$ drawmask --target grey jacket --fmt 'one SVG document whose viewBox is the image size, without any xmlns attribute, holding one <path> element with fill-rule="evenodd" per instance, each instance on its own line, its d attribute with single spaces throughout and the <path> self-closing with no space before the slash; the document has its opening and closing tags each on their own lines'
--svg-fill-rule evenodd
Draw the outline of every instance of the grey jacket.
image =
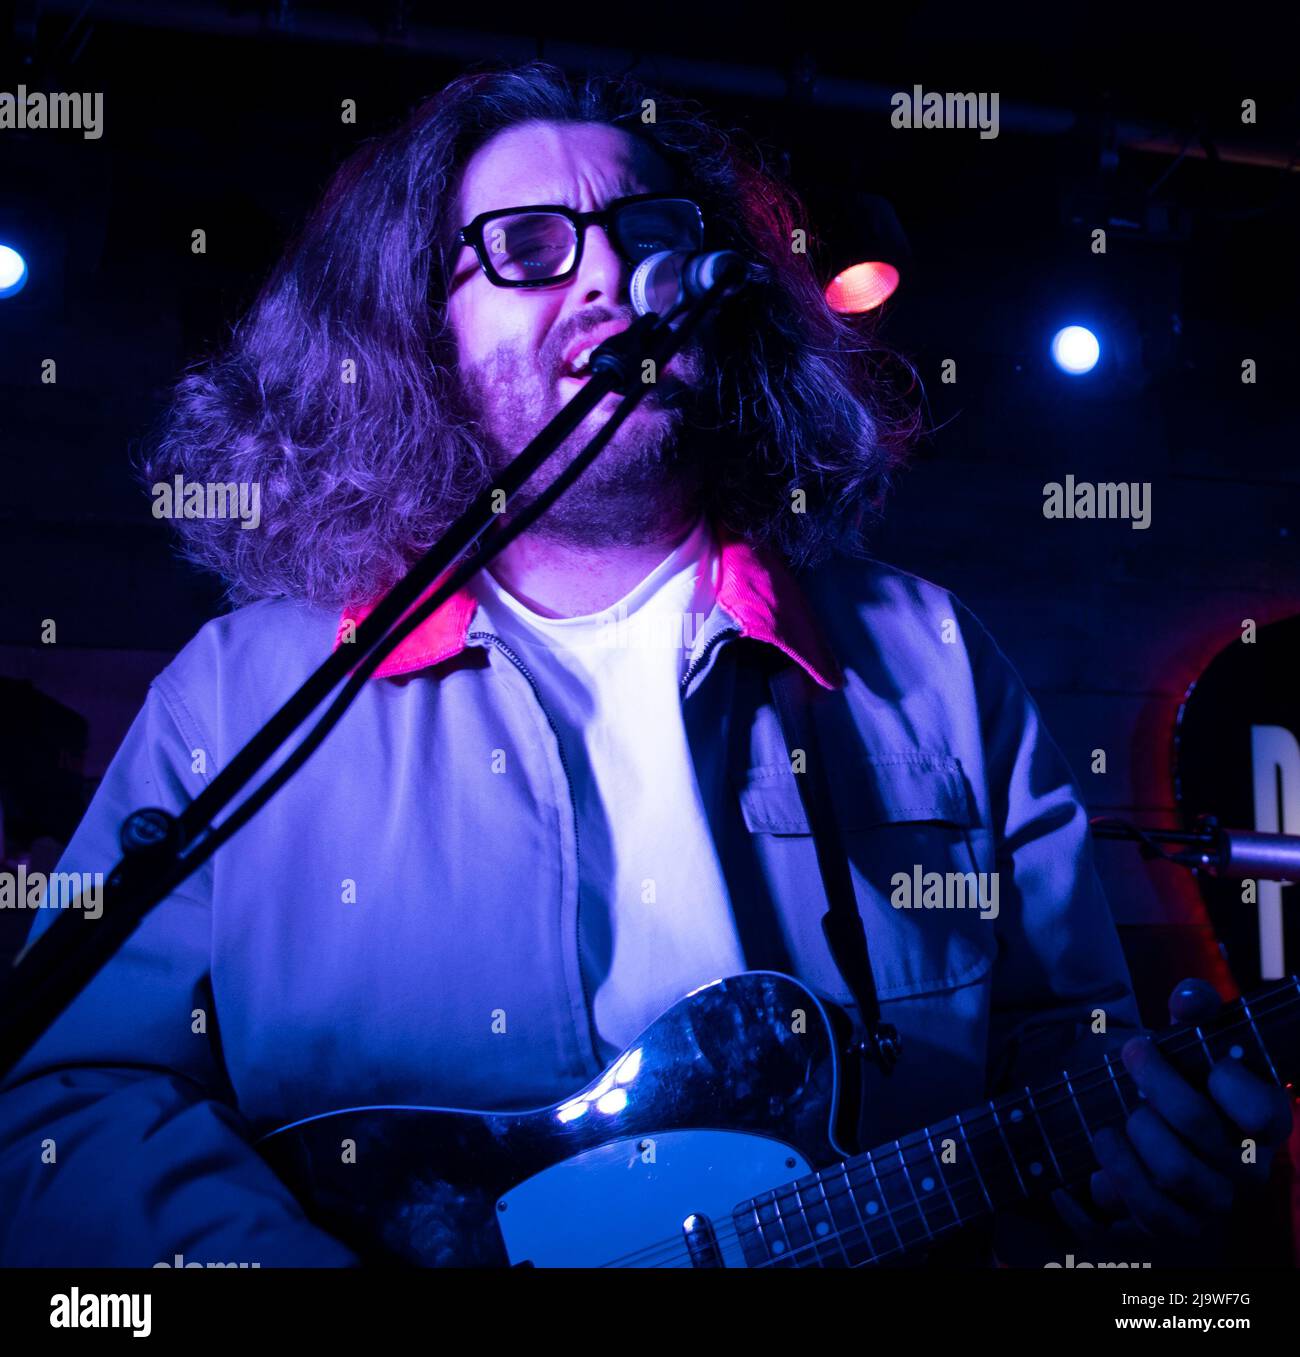
<svg viewBox="0 0 1300 1357">
<path fill-rule="evenodd" d="M 601 1071 L 578 953 L 579 852 L 570 770 L 530 675 L 463 592 L 444 603 L 388 660 L 298 776 L 207 865 L 158 908 L 31 1053 L 0 1095 L 0 1261 L 6 1264 L 78 1263 L 150 1266 L 176 1256 L 253 1263 L 344 1264 L 352 1255 L 310 1224 L 250 1144 L 254 1135 L 311 1113 L 375 1102 L 514 1109 L 558 1101 Z M 875 561 L 838 558 L 796 580 L 775 557 L 724 535 L 718 602 L 696 638 L 680 694 L 693 758 L 750 968 L 787 970 L 826 997 L 852 1006 L 820 931 L 825 899 L 791 763 L 755 659 L 776 646 L 826 689 L 817 718 L 883 1010 L 903 1035 L 903 1063 L 874 1095 L 862 1132 L 873 1145 L 979 1102 L 997 1089 L 1057 1072 L 1089 1042 L 1097 1009 L 1115 1034 L 1139 1022 L 1119 942 L 1093 866 L 1085 813 L 1069 770 L 1014 669 L 974 616 L 945 589 Z M 107 871 L 123 817 L 141 804 L 182 808 L 350 630 L 333 614 L 288 601 L 258 603 L 208 623 L 158 677 L 60 864 L 61 871 Z M 927 907 L 907 894 L 930 873 L 996 873 L 997 908 Z"/>
</svg>

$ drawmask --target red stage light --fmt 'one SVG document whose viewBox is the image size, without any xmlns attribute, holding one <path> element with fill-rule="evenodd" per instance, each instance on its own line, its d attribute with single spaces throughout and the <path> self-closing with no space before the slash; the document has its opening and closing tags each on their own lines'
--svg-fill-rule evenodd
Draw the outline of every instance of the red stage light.
<svg viewBox="0 0 1300 1357">
<path fill-rule="evenodd" d="M 860 314 L 878 307 L 895 291 L 899 283 L 899 272 L 894 266 L 883 262 L 864 262 L 853 265 L 839 273 L 826 287 L 825 294 L 827 302 L 831 309 L 841 314 Z"/>
</svg>

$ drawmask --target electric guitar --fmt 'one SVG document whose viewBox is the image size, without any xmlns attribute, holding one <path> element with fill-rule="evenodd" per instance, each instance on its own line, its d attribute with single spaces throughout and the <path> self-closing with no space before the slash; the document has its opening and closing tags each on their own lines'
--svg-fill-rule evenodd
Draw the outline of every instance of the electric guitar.
<svg viewBox="0 0 1300 1357">
<path fill-rule="evenodd" d="M 1012 1093 L 863 1154 L 848 1155 L 858 1103 L 845 1077 L 857 1064 L 842 1057 L 851 1028 L 846 1014 L 785 974 L 749 971 L 703 987 L 668 1009 L 589 1086 L 548 1108 L 506 1113 L 395 1106 L 345 1108 L 292 1123 L 264 1136 L 258 1147 L 317 1222 L 370 1261 L 428 1266 L 852 1267 L 900 1261 L 1015 1203 L 1080 1183 L 1096 1167 L 1090 1148 L 1095 1130 L 1122 1122 L 1139 1103 L 1137 1087 L 1117 1057 L 1035 1089 Z M 1199 1084 L 1217 1060 L 1235 1057 L 1264 1077 L 1288 1086 L 1300 1061 L 1300 976 L 1224 1007 L 1207 1026 L 1174 1028 L 1156 1037 L 1164 1056 L 1186 1077 Z"/>
</svg>

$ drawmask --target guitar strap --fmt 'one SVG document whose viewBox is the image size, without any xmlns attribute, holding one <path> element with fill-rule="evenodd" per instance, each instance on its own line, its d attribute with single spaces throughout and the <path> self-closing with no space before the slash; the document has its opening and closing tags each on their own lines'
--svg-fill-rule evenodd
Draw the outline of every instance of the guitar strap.
<svg viewBox="0 0 1300 1357">
<path fill-rule="evenodd" d="M 882 1020 L 863 922 L 859 913 L 848 860 L 835 815 L 810 706 L 809 681 L 801 666 L 793 663 L 769 674 L 769 685 L 788 752 L 804 750 L 805 772 L 794 775 L 812 834 L 828 906 L 821 925 L 833 959 L 858 1008 L 861 1030 L 854 1041 L 861 1054 L 872 1058 L 885 1074 L 891 1072 L 901 1053 L 901 1040 L 895 1028 Z"/>
</svg>

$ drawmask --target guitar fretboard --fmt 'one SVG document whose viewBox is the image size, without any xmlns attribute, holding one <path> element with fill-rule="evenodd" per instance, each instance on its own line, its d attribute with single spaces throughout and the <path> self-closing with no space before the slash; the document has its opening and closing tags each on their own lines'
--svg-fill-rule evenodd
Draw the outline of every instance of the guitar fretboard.
<svg viewBox="0 0 1300 1357">
<path fill-rule="evenodd" d="M 1096 1167 L 1091 1141 L 1098 1129 L 1122 1124 L 1141 1102 L 1139 1090 L 1116 1053 L 1108 1053 L 1099 1065 L 1037 1090 L 1023 1089 L 739 1204 L 732 1218 L 749 1266 L 859 1266 L 889 1260 L 932 1244 L 957 1228 L 1035 1196 L 1078 1183 Z M 1300 977 L 1293 976 L 1284 983 L 1226 1006 L 1204 1027 L 1178 1027 L 1154 1039 L 1165 1057 L 1188 1080 L 1202 1086 L 1211 1068 L 1222 1059 L 1238 1059 L 1270 1082 L 1290 1086 L 1300 1049 Z"/>
</svg>

